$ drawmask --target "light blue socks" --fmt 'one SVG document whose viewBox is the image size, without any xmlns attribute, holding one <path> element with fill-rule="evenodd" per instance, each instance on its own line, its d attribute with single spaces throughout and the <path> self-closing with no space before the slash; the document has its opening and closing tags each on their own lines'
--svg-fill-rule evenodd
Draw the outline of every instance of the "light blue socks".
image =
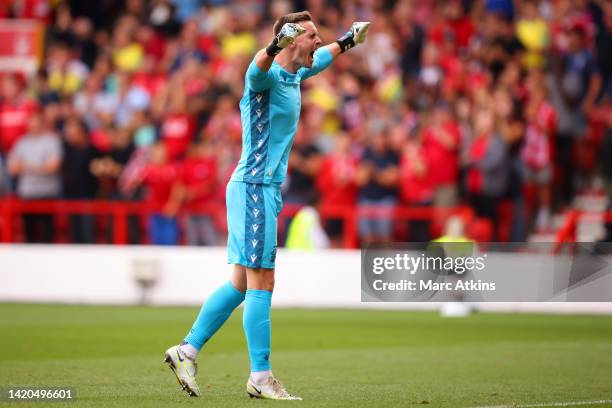
<svg viewBox="0 0 612 408">
<path fill-rule="evenodd" d="M 270 371 L 270 364 L 271 324 L 270 319 L 270 313 L 272 292 L 263 290 L 247 289 L 243 314 L 243 327 L 246 335 L 250 359 L 251 368 L 251 372 Z"/>
<path fill-rule="evenodd" d="M 185 338 L 185 342 L 200 350 L 207 341 L 212 337 L 228 318 L 236 307 L 240 305 L 245 298 L 245 294 L 239 291 L 229 282 L 219 287 L 204 303 L 201 308 L 200 312 L 189 333 Z M 268 317 L 269 315 L 269 307 L 268 309 Z"/>
</svg>

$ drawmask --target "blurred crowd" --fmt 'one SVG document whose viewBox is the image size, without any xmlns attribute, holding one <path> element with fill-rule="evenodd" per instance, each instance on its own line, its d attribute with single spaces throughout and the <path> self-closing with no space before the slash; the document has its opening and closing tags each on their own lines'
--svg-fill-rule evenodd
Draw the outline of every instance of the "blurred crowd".
<svg viewBox="0 0 612 408">
<path fill-rule="evenodd" d="M 592 188 L 596 179 L 612 195 L 612 76 L 612 0 L 303 0 L 135 0 L 77 1 L 17 0 L 0 2 L 1 18 L 35 18 L 46 24 L 44 61 L 34 76 L 2 73 L 0 91 L 0 191 L 25 199 L 112 200 L 144 201 L 157 209 L 149 221 L 150 243 L 175 244 L 183 227 L 187 243 L 206 245 L 221 243 L 223 222 L 211 215 L 192 215 L 179 224 L 179 211 L 211 203 L 224 204 L 226 183 L 241 154 L 241 126 L 238 104 L 243 92 L 244 72 L 255 52 L 270 41 L 274 19 L 286 13 L 308 8 L 315 19 L 325 45 L 345 33 L 353 21 L 373 21 L 367 42 L 337 59 L 329 69 L 302 84 L 302 114 L 289 163 L 289 174 L 283 189 L 285 203 L 302 205 L 376 205 L 391 216 L 396 205 L 448 207 L 466 204 L 497 228 L 504 203 L 513 216 L 508 240 L 523 241 L 531 230 L 549 230 L 553 212 L 570 206 L 578 193 Z M 394 221 L 361 219 L 358 232 L 362 242 L 382 242 L 397 239 Z M 53 241 L 53 220 L 48 214 L 23 217 L 27 241 Z M 87 215 L 71 217 L 70 233 L 75 243 L 96 241 L 95 220 Z M 333 243 L 338 243 L 344 228 L 341 220 L 327 219 L 324 226 Z M 427 229 L 412 222 L 407 240 L 429 240 Z"/>
</svg>

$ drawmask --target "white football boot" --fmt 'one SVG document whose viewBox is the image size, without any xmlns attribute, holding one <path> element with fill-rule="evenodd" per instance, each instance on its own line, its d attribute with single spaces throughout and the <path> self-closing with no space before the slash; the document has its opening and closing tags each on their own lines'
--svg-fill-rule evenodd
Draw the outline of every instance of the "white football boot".
<svg viewBox="0 0 612 408">
<path fill-rule="evenodd" d="M 256 398 L 278 400 L 302 400 L 302 398 L 289 394 L 281 382 L 272 376 L 269 376 L 266 382 L 259 384 L 254 383 L 250 376 L 246 386 L 246 391 L 251 398 Z"/>
<path fill-rule="evenodd" d="M 190 396 L 196 397 L 200 396 L 200 391 L 196 381 L 197 368 L 197 364 L 194 360 L 190 359 L 184 354 L 179 345 L 171 347 L 166 351 L 164 360 L 175 374 L 179 384 L 185 392 L 186 391 Z"/>
</svg>

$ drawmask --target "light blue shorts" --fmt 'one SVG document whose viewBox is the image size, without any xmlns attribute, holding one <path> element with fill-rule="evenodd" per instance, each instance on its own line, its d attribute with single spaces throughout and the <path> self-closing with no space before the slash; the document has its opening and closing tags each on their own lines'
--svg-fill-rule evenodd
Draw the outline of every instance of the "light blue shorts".
<svg viewBox="0 0 612 408">
<path fill-rule="evenodd" d="M 266 268 L 273 269 L 275 265 L 277 238 L 278 216 L 282 208 L 282 198 L 280 185 L 276 184 L 270 185 L 255 184 L 238 181 L 230 181 L 227 186 L 226 193 L 226 198 L 228 233 L 228 263 L 241 265 L 251 268 Z"/>
</svg>

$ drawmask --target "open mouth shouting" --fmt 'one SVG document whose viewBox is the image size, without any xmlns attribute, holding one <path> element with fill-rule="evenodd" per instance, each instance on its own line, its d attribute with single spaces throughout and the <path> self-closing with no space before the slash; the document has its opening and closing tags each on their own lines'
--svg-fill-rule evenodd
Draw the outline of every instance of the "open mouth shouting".
<svg viewBox="0 0 612 408">
<path fill-rule="evenodd" d="M 314 59 L 314 54 L 316 50 L 317 49 L 313 49 L 308 55 L 307 59 L 307 63 L 308 67 L 312 67 Z"/>
</svg>

